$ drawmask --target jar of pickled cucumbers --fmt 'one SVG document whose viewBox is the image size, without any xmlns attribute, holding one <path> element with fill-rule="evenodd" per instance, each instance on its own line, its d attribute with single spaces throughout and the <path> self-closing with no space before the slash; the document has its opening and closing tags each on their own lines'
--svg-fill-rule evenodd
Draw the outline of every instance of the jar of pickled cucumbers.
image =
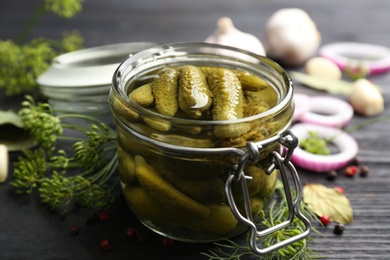
<svg viewBox="0 0 390 260">
<path fill-rule="evenodd" d="M 278 172 L 290 172 L 293 168 L 289 161 L 289 148 L 284 145 L 294 143 L 288 130 L 294 111 L 292 82 L 283 69 L 270 59 L 238 49 L 205 43 L 179 43 L 154 47 L 131 56 L 120 65 L 114 74 L 110 100 L 112 115 L 117 129 L 119 170 L 124 196 L 129 207 L 143 224 L 155 232 L 178 240 L 192 242 L 210 242 L 232 237 L 252 229 L 260 211 L 266 207 L 273 194 Z"/>
</svg>

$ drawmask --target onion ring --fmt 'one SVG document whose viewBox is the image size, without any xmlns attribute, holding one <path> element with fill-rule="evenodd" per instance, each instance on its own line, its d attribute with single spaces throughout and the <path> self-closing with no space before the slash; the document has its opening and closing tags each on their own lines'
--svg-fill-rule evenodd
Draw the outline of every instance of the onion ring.
<svg viewBox="0 0 390 260">
<path fill-rule="evenodd" d="M 342 70 L 344 70 L 350 66 L 363 66 L 371 75 L 384 73 L 390 70 L 390 49 L 386 47 L 378 45 L 362 43 L 348 42 L 341 42 L 337 43 L 329 44 L 324 46 L 319 49 L 319 55 L 332 61 Z"/>
<path fill-rule="evenodd" d="M 310 96 L 306 95 L 307 94 L 294 93 L 294 99 L 295 107 L 294 114 L 292 120 L 294 122 L 298 120 L 302 115 L 310 110 L 310 104 L 311 100 Z"/>
<path fill-rule="evenodd" d="M 319 96 L 315 97 L 311 97 L 310 106 L 310 110 L 302 114 L 299 118 L 300 121 L 306 123 L 310 123 L 318 125 L 333 127 L 339 128 L 344 126 L 350 121 L 353 116 L 354 112 L 352 106 L 344 100 L 338 98 L 323 96 Z"/>
<path fill-rule="evenodd" d="M 309 124 L 300 123 L 293 126 L 291 130 L 299 139 L 303 139 L 309 137 L 309 131 L 315 131 L 320 136 L 325 139 L 332 138 L 332 142 L 339 149 L 338 153 L 327 155 L 320 155 L 309 153 L 298 146 L 294 151 L 291 160 L 295 165 L 308 170 L 319 172 L 325 172 L 339 169 L 348 164 L 358 153 L 358 145 L 355 139 L 344 131 L 335 128 Z"/>
</svg>

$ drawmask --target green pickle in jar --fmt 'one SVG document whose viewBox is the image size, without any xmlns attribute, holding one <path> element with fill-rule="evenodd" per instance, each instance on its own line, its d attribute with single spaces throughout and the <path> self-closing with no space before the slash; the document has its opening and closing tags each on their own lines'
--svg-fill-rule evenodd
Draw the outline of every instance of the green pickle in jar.
<svg viewBox="0 0 390 260">
<path fill-rule="evenodd" d="M 267 77 L 235 66 L 227 66 L 221 57 L 221 63 L 193 62 L 180 61 L 176 63 L 168 61 L 163 65 L 159 64 L 154 67 L 138 71 L 133 78 L 127 77 L 125 83 L 116 82 L 110 96 L 112 112 L 118 135 L 118 148 L 119 174 L 127 204 L 141 222 L 156 232 L 182 241 L 199 242 L 215 241 L 235 236 L 245 231 L 246 227 L 235 218 L 229 205 L 225 189 L 225 182 L 234 167 L 240 160 L 240 154 L 225 152 L 193 152 L 198 149 L 215 150 L 227 148 L 245 148 L 247 142 L 259 142 L 277 134 L 289 125 L 294 110 L 291 102 L 281 111 L 273 112 L 272 109 L 280 103 L 282 98 L 280 92 Z M 275 143 L 260 150 L 259 161 L 246 164 L 243 170 L 248 179 L 247 183 L 253 217 L 266 207 L 274 192 L 277 171 L 267 174 L 271 161 L 269 157 L 272 152 L 280 150 L 279 144 Z M 232 192 L 241 214 L 245 215 L 243 193 L 239 185 L 233 187 Z M 117 77 L 122 78 L 122 73 L 117 72 Z"/>
</svg>

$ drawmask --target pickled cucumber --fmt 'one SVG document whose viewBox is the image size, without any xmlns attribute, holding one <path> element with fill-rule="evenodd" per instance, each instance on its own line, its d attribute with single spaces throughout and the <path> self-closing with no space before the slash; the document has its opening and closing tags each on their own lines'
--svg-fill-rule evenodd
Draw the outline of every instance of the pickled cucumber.
<svg viewBox="0 0 390 260">
<path fill-rule="evenodd" d="M 179 103 L 180 109 L 194 118 L 198 118 L 202 116 L 202 112 L 206 111 L 211 107 L 212 100 L 205 76 L 199 68 L 191 65 L 186 65 L 181 68 L 180 72 L 179 87 L 178 93 Z"/>
<path fill-rule="evenodd" d="M 252 196 L 258 193 L 262 188 L 264 184 L 266 176 L 266 174 L 263 169 L 260 168 L 255 166 L 251 165 L 244 170 L 245 175 L 251 176 L 251 180 L 248 180 L 247 184 L 249 195 L 250 196 Z"/>
<path fill-rule="evenodd" d="M 264 80 L 257 76 L 252 74 L 247 71 L 241 70 L 233 70 L 234 73 L 238 78 L 242 86 L 243 90 L 248 91 L 254 91 L 258 92 L 263 90 L 267 88 L 268 87 L 268 83 Z"/>
<path fill-rule="evenodd" d="M 133 210 L 136 215 L 145 220 L 154 221 L 158 220 L 159 221 L 172 221 L 171 216 L 167 215 L 168 210 L 163 207 L 146 192 L 145 190 L 138 186 L 126 186 L 123 191 L 125 199 L 129 207 Z"/>
<path fill-rule="evenodd" d="M 214 204 L 209 206 L 211 213 L 208 218 L 204 219 L 205 220 L 199 219 L 195 219 L 190 222 L 184 223 L 189 228 L 202 234 L 219 235 L 228 234 L 236 228 L 238 221 L 233 214 L 229 206 L 221 204 Z"/>
<path fill-rule="evenodd" d="M 162 166 L 168 170 L 173 172 L 183 178 L 188 179 L 202 179 L 219 178 L 223 178 L 230 169 L 231 162 L 235 162 L 235 155 L 229 155 L 225 154 L 219 155 L 199 155 L 195 156 L 193 155 L 183 154 L 183 158 L 172 157 L 168 156 L 162 156 L 159 158 L 159 162 Z"/>
<path fill-rule="evenodd" d="M 224 191 L 225 184 L 222 180 L 218 178 L 202 179 L 187 179 L 182 177 L 178 174 L 176 174 L 168 170 L 161 170 L 161 174 L 174 186 L 181 191 L 186 194 L 190 197 L 202 203 L 217 203 L 221 202 L 225 200 L 225 189 Z"/>
<path fill-rule="evenodd" d="M 154 133 L 152 135 L 151 133 L 151 138 L 160 141 L 169 143 L 175 145 L 179 145 L 187 147 L 204 147 L 208 148 L 213 146 L 211 140 L 207 139 L 200 139 L 188 137 L 177 135 L 166 135 Z"/>
<path fill-rule="evenodd" d="M 266 175 L 264 181 L 263 187 L 262 188 L 259 192 L 258 195 L 266 200 L 268 200 L 273 196 L 275 188 L 276 180 L 278 177 L 278 172 L 279 171 L 275 170 L 269 175 Z"/>
<path fill-rule="evenodd" d="M 139 155 L 135 156 L 136 168 L 136 174 L 142 188 L 144 188 L 151 196 L 153 198 L 160 203 L 165 205 L 173 211 L 177 213 L 186 216 L 196 216 L 202 218 L 208 217 L 210 213 L 210 209 L 204 205 L 192 199 L 177 189 L 163 178 L 157 171 L 154 167 L 147 163 L 143 157 Z"/>
<path fill-rule="evenodd" d="M 270 107 L 267 102 L 264 101 L 262 96 L 261 94 L 257 92 L 245 91 L 244 94 L 245 100 L 244 113 L 244 117 L 247 117 L 262 113 L 270 109 Z"/>
<path fill-rule="evenodd" d="M 213 100 L 212 115 L 213 120 L 233 120 L 238 119 L 243 117 L 244 113 L 244 98 L 242 88 L 240 83 L 238 79 L 232 71 L 222 68 L 218 68 L 220 69 L 215 69 L 214 73 L 208 77 L 208 82 L 210 90 L 213 96 Z"/>
<path fill-rule="evenodd" d="M 166 67 L 162 69 L 157 73 L 158 77 L 153 80 L 152 87 L 152 93 L 154 97 L 157 110 L 162 114 L 169 116 L 173 116 L 177 113 L 178 109 L 178 104 L 177 97 L 178 87 L 179 71 L 173 68 Z"/>
<path fill-rule="evenodd" d="M 238 221 L 233 215 L 229 206 L 216 204 L 208 206 L 210 213 L 207 218 L 201 218 L 191 215 L 184 217 L 178 214 L 173 209 L 167 208 L 167 205 L 161 205 L 157 200 L 150 196 L 148 192 L 137 186 L 128 186 L 124 188 L 124 196 L 126 201 L 129 206 L 142 221 L 150 221 L 158 225 L 158 223 L 164 223 L 164 228 L 169 228 L 169 226 L 173 226 L 172 228 L 182 227 L 189 230 L 193 230 L 205 235 L 220 235 L 227 234 L 236 228 Z"/>
<path fill-rule="evenodd" d="M 264 188 L 266 179 L 268 177 L 262 169 L 253 165 L 252 165 L 248 167 L 245 167 L 244 172 L 245 175 L 251 177 L 251 179 L 246 179 L 247 187 L 249 196 L 253 196 L 257 194 Z M 232 190 L 234 198 L 238 201 L 243 201 L 243 192 L 241 186 L 242 185 L 235 185 Z"/>
<path fill-rule="evenodd" d="M 169 131 L 171 128 L 171 124 L 167 121 L 163 121 L 161 120 L 159 121 L 146 117 L 144 119 L 145 124 L 146 124 L 151 127 L 157 130 L 167 132 L 165 131 Z"/>
<path fill-rule="evenodd" d="M 120 115 L 121 116 L 127 119 L 137 119 L 139 118 L 139 114 L 126 106 L 126 105 L 119 100 L 115 95 L 111 95 L 111 102 L 115 112 L 116 110 Z"/>
<path fill-rule="evenodd" d="M 237 76 L 241 84 L 244 91 L 260 91 L 268 87 L 268 83 L 264 80 L 257 76 L 252 74 L 247 71 L 241 70 L 232 70 L 234 69 L 230 70 Z M 219 69 L 220 68 L 214 67 L 201 66 L 200 68 L 206 76 L 207 77 L 214 73 L 215 71 Z"/>
<path fill-rule="evenodd" d="M 119 166 L 119 173 L 120 181 L 126 184 L 130 184 L 136 180 L 135 165 L 135 161 L 133 156 L 125 151 L 119 146 L 118 146 L 117 150 Z"/>
<path fill-rule="evenodd" d="M 261 199 L 256 197 L 252 197 L 250 200 L 252 214 L 253 216 L 257 216 L 260 212 L 260 211 L 264 209 L 264 201 Z"/>
<path fill-rule="evenodd" d="M 248 123 L 243 123 L 237 124 L 231 124 L 219 125 L 215 127 L 214 131 L 214 135 L 220 138 L 234 138 L 241 137 L 238 139 L 242 140 L 241 136 L 247 133 L 251 130 L 251 125 Z M 244 141 L 246 142 L 245 138 Z"/>
<path fill-rule="evenodd" d="M 143 107 L 147 107 L 151 106 L 154 102 L 154 98 L 152 92 L 152 84 L 150 83 L 148 83 L 134 90 L 129 94 L 129 98 L 131 99 L 138 104 Z"/>
<path fill-rule="evenodd" d="M 256 196 L 250 198 L 250 204 L 252 216 L 255 217 L 260 213 L 260 211 L 264 209 L 264 204 L 265 206 L 264 200 L 261 199 Z M 235 198 L 235 201 L 238 209 L 240 213 L 244 216 L 246 216 L 245 204 L 244 203 L 243 198 Z"/>
</svg>

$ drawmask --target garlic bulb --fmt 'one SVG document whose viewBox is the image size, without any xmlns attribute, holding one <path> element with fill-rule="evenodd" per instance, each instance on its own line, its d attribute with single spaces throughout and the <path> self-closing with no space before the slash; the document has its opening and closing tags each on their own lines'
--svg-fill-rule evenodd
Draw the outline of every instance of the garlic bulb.
<svg viewBox="0 0 390 260">
<path fill-rule="evenodd" d="M 0 144 L 0 183 L 2 183 L 6 180 L 8 173 L 8 162 L 9 160 L 8 155 L 8 151 L 7 146 Z"/>
<path fill-rule="evenodd" d="M 321 40 L 321 36 L 314 22 L 304 10 L 297 8 L 283 8 L 274 13 L 267 22 L 265 27 L 266 45 L 267 55 L 272 57 L 289 66 L 297 66 L 302 64 L 316 53 L 320 45 Z"/>
<path fill-rule="evenodd" d="M 219 44 L 227 46 L 235 47 L 241 49 L 252 52 L 259 55 L 265 56 L 265 51 L 263 46 L 260 40 L 255 36 L 251 34 L 243 32 L 235 28 L 231 19 L 227 17 L 223 17 L 218 20 L 216 29 L 214 33 L 207 38 L 206 38 L 205 42 Z"/>
</svg>

